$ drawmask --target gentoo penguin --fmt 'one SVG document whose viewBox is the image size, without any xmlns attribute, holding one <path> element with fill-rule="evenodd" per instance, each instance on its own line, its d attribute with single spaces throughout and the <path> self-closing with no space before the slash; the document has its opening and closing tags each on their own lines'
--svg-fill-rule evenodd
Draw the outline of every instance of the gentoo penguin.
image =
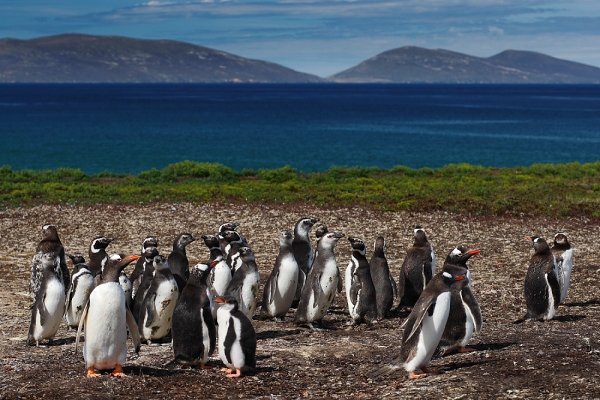
<svg viewBox="0 0 600 400">
<path fill-rule="evenodd" d="M 222 235 L 226 243 L 225 250 L 226 263 L 231 269 L 232 273 L 236 270 L 240 268 L 242 264 L 240 257 L 239 250 L 242 247 L 248 247 L 244 245 L 244 241 L 237 231 L 227 231 Z"/>
<path fill-rule="evenodd" d="M 64 314 L 65 306 L 65 294 L 60 265 L 60 258 L 57 254 L 50 252 L 45 252 L 39 258 L 36 267 L 39 275 L 39 279 L 34 296 L 34 302 L 31 308 L 32 312 L 27 341 L 29 345 L 34 345 L 38 346 L 40 341 L 48 339 L 50 343 L 57 332 Z"/>
<path fill-rule="evenodd" d="M 151 344 L 152 341 L 158 341 L 166 337 L 169 333 L 171 329 L 173 312 L 179 296 L 178 286 L 174 276 L 171 271 L 169 264 L 164 256 L 157 255 L 154 260 L 154 276 L 151 284 L 145 296 L 142 305 L 139 310 L 139 331 L 141 338 Z"/>
<path fill-rule="evenodd" d="M 239 377 L 243 374 L 254 372 L 256 365 L 256 333 L 249 318 L 242 312 L 238 308 L 237 300 L 233 296 L 216 297 L 215 302 L 220 305 L 217 313 L 218 333 L 218 347 L 219 355 L 226 368 L 222 369 L 227 373 L 226 377 Z"/>
<path fill-rule="evenodd" d="M 428 371 L 427 367 L 437 347 L 444 330 L 450 310 L 451 296 L 451 291 L 461 290 L 468 282 L 466 275 L 454 275 L 445 271 L 435 275 L 430 281 L 415 304 L 405 323 L 399 360 L 409 375 L 410 380 L 425 377 Z M 423 374 L 416 374 L 417 369 L 423 370 Z"/>
<path fill-rule="evenodd" d="M 141 257 L 136 262 L 133 270 L 129 276 L 129 280 L 131 281 L 132 285 L 132 298 L 134 297 L 138 287 L 141 281 L 141 277 L 145 271 L 144 263 L 148 261 L 146 259 L 148 256 L 150 259 L 148 262 L 152 263 L 154 256 L 158 255 L 158 251 L 156 251 L 156 254 L 150 254 L 146 257 L 146 249 L 151 247 L 156 248 L 158 247 L 158 239 L 153 236 L 148 236 L 142 241 L 141 250 Z"/>
<path fill-rule="evenodd" d="M 210 252 L 209 263 L 211 266 L 209 280 L 210 284 L 209 285 L 212 290 L 215 297 L 225 295 L 228 286 L 232 278 L 232 272 L 225 260 L 220 246 L 218 237 L 213 235 L 203 235 L 202 238 L 205 244 L 208 248 Z"/>
<path fill-rule="evenodd" d="M 447 272 L 453 275 L 466 275 L 468 282 L 462 289 L 451 292 L 451 300 L 449 316 L 441 339 L 439 345 L 444 355 L 457 350 L 462 353 L 473 351 L 473 349 L 466 347 L 475 332 L 480 332 L 482 324 L 482 317 L 480 307 L 471 289 L 471 275 L 467 265 L 467 262 L 471 257 L 480 253 L 479 249 L 468 250 L 465 246 L 458 246 L 449 253 L 443 265 L 443 271 Z"/>
<path fill-rule="evenodd" d="M 119 283 L 121 286 L 124 292 L 126 300 L 126 305 L 128 309 L 131 309 L 132 297 L 132 284 L 125 271 L 121 271 L 121 273 L 119 277 Z"/>
<path fill-rule="evenodd" d="M 313 323 L 320 324 L 328 309 L 332 303 L 335 297 L 336 291 L 340 292 L 342 290 L 339 270 L 337 264 L 334 249 L 339 239 L 345 236 L 339 232 L 328 232 L 318 242 L 317 256 L 310 271 L 303 289 L 302 293 L 295 316 L 295 322 L 300 325 L 306 324 L 313 330 Z"/>
<path fill-rule="evenodd" d="M 561 291 L 560 296 L 560 303 L 563 303 L 567 296 L 570 283 L 570 277 L 573 266 L 573 249 L 571 246 L 565 233 L 560 232 L 555 235 L 552 248 L 552 252 L 555 258 L 557 270 L 556 271 Z"/>
<path fill-rule="evenodd" d="M 351 260 L 346 270 L 345 281 L 348 308 L 353 324 L 358 324 L 365 321 L 371 323 L 376 317 L 376 299 L 375 288 L 370 273 L 370 268 L 369 263 L 366 258 L 366 247 L 364 241 L 358 238 L 352 237 L 348 237 L 352 250 Z"/>
<path fill-rule="evenodd" d="M 70 284 L 70 276 L 66 261 L 64 248 L 58 235 L 57 228 L 55 225 L 47 224 L 42 227 L 42 239 L 38 244 L 36 251 L 32 261 L 30 287 L 30 292 L 33 298 L 40 286 L 42 275 L 42 271 L 37 268 L 42 266 L 40 262 L 43 254 L 51 253 L 59 257 L 60 261 L 61 277 L 66 294 Z"/>
<path fill-rule="evenodd" d="M 186 246 L 198 239 L 196 239 L 191 233 L 182 233 L 174 240 L 172 252 L 168 255 L 168 262 L 171 272 L 176 280 L 179 291 L 182 290 L 189 276 L 189 263 L 186 252 Z"/>
<path fill-rule="evenodd" d="M 264 287 L 262 305 L 262 311 L 272 318 L 283 320 L 287 312 L 290 308 L 296 291 L 299 269 L 298 265 L 292 251 L 292 245 L 293 235 L 290 231 L 286 231 L 281 234 L 279 242 L 279 252 L 273 269 Z"/>
<path fill-rule="evenodd" d="M 531 258 L 525 280 L 524 289 L 524 294 L 527 308 L 526 319 L 535 320 L 549 320 L 553 318 L 560 299 L 560 289 L 558 280 L 555 271 L 555 262 L 551 250 L 546 241 L 542 237 L 534 236 L 528 239 L 532 241 L 534 252 Z"/>
<path fill-rule="evenodd" d="M 82 329 L 85 325 L 85 337 L 83 353 L 87 371 L 87 377 L 96 377 L 100 376 L 95 370 L 113 369 L 112 375 L 119 377 L 124 376 L 122 367 L 126 360 L 127 350 L 127 333 L 128 329 L 131 334 L 136 353 L 139 352 L 140 344 L 138 328 L 132 315 L 125 305 L 125 295 L 118 281 L 121 271 L 130 263 L 137 260 L 140 256 L 129 256 L 122 258 L 117 254 L 110 256 L 105 266 L 99 283 L 92 292 L 79 324 L 76 342 L 76 352 Z"/>
<path fill-rule="evenodd" d="M 238 250 L 239 256 L 242 262 L 242 266 L 235 271 L 232 279 L 226 291 L 227 295 L 232 296 L 237 300 L 240 311 L 250 318 L 254 315 L 256 309 L 259 284 L 259 275 L 253 251 L 248 247 L 242 247 Z"/>
<path fill-rule="evenodd" d="M 375 290 L 377 318 L 379 320 L 386 318 L 393 305 L 394 297 L 396 286 L 390 272 L 385 252 L 385 240 L 383 236 L 378 236 L 375 241 L 373 254 L 369 263 L 371 276 Z"/>
<path fill-rule="evenodd" d="M 312 227 L 318 222 L 318 218 L 306 217 L 302 217 L 296 223 L 294 229 L 294 237 L 292 244 L 293 254 L 299 267 L 299 271 L 297 287 L 292 307 L 297 307 L 307 275 L 313 263 L 315 255 L 310 242 L 309 234 Z"/>
<path fill-rule="evenodd" d="M 74 329 L 78 327 L 81 316 L 86 305 L 89 299 L 89 296 L 94 287 L 94 277 L 89 268 L 85 263 L 85 259 L 80 255 L 68 255 L 73 263 L 73 267 L 71 275 L 71 283 L 66 298 L 65 313 L 65 317 L 68 327 Z"/>
<path fill-rule="evenodd" d="M 94 238 L 90 244 L 88 253 L 89 255 L 89 261 L 88 265 L 90 270 L 95 276 L 101 273 L 108 259 L 108 255 L 106 249 L 111 242 L 112 242 L 112 238 L 107 237 L 103 236 L 98 236 Z"/>
<path fill-rule="evenodd" d="M 129 278 L 132 283 L 132 297 L 134 304 L 139 291 L 142 291 L 140 302 L 142 301 L 145 294 L 145 290 L 149 289 L 154 270 L 153 264 L 155 256 L 160 255 L 157 247 L 152 246 L 144 249 L 140 258 L 136 263 L 135 269 L 132 273 Z M 139 272 L 138 265 L 141 265 L 141 272 Z"/>
<path fill-rule="evenodd" d="M 416 302 L 424 288 L 431 279 L 435 271 L 435 255 L 434 250 L 427 237 L 424 230 L 418 225 L 414 228 L 414 241 L 412 246 L 408 249 L 401 268 L 398 286 L 398 294 L 400 298 L 400 306 L 412 307 Z"/>
<path fill-rule="evenodd" d="M 216 340 L 216 328 L 211 312 L 207 283 L 210 267 L 205 264 L 198 264 L 191 268 L 189 279 L 181 294 L 173 313 L 172 330 L 173 349 L 176 362 L 186 366 L 197 366 L 203 369 L 209 356 L 214 352 Z"/>
</svg>

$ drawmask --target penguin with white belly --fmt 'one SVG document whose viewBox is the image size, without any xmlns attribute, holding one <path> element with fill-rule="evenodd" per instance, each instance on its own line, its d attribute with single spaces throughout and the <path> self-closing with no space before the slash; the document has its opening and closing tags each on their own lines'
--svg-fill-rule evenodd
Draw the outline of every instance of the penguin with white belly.
<svg viewBox="0 0 600 400">
<path fill-rule="evenodd" d="M 311 246 L 309 235 L 311 228 L 319 221 L 317 218 L 309 217 L 302 217 L 296 223 L 294 229 L 294 237 L 292 244 L 293 253 L 299 268 L 299 271 L 297 287 L 292 306 L 293 308 L 297 308 L 306 279 L 314 261 L 315 257 L 315 253 Z"/>
<path fill-rule="evenodd" d="M 89 299 L 89 296 L 94 287 L 94 276 L 85 263 L 85 259 L 80 255 L 68 255 L 73 263 L 73 269 L 71 275 L 71 284 L 66 297 L 65 314 L 65 318 L 68 326 L 73 329 L 77 328 L 84 309 Z"/>
<path fill-rule="evenodd" d="M 122 367 L 126 360 L 127 350 L 127 330 L 131 333 L 136 353 L 140 347 L 138 328 L 132 315 L 125 305 L 125 295 L 118 281 L 121 271 L 132 262 L 137 260 L 140 256 L 129 256 L 122 258 L 118 255 L 112 255 L 106 263 L 99 283 L 90 294 L 90 298 L 81 318 L 76 339 L 76 352 L 82 328 L 85 327 L 85 339 L 83 352 L 87 371 L 87 377 L 91 378 L 100 376 L 96 370 L 113 369 L 112 375 L 118 377 L 124 376 Z"/>
<path fill-rule="evenodd" d="M 555 258 L 556 266 L 556 271 L 560 289 L 560 303 L 563 303 L 567 296 L 570 283 L 570 277 L 573 267 L 573 249 L 565 233 L 560 232 L 554 236 L 553 245 L 551 249 Z"/>
<path fill-rule="evenodd" d="M 252 318 L 256 309 L 259 284 L 260 279 L 254 253 L 249 247 L 241 247 L 238 251 L 238 255 L 243 265 L 235 271 L 232 279 L 226 291 L 227 295 L 233 296 L 237 300 L 239 310 L 245 314 L 248 318 Z"/>
<path fill-rule="evenodd" d="M 364 322 L 371 323 L 376 317 L 376 305 L 375 288 L 370 273 L 370 268 L 369 263 L 366 258 L 366 247 L 364 241 L 358 238 L 352 237 L 348 238 L 352 248 L 352 253 L 351 260 L 346 270 L 345 281 L 348 309 L 354 325 Z"/>
<path fill-rule="evenodd" d="M 131 281 L 132 285 L 132 299 L 134 298 L 137 290 L 141 282 L 141 278 L 145 270 L 145 263 L 152 263 L 154 256 L 158 255 L 158 239 L 153 236 L 148 236 L 142 241 L 141 252 L 141 258 L 136 262 L 133 270 L 129 276 L 129 280 Z M 153 252 L 151 253 L 146 250 L 149 248 L 154 248 Z"/>
<path fill-rule="evenodd" d="M 103 270 L 109 257 L 106 249 L 113 239 L 108 237 L 102 236 L 98 236 L 93 239 L 88 250 L 89 261 L 88 265 L 90 270 L 95 276 L 101 273 Z"/>
<path fill-rule="evenodd" d="M 211 265 L 209 280 L 209 285 L 215 296 L 221 296 L 225 295 L 226 290 L 232 278 L 232 272 L 225 260 L 220 246 L 218 237 L 213 235 L 203 235 L 202 238 L 210 252 L 209 261 L 209 265 Z"/>
<path fill-rule="evenodd" d="M 145 295 L 151 284 L 154 274 L 154 258 L 159 255 L 158 249 L 155 247 L 149 247 L 144 250 L 141 260 L 143 260 L 142 265 L 143 270 L 141 275 L 140 275 L 135 278 L 131 275 L 130 280 L 132 283 L 132 299 L 130 308 L 139 325 L 139 321 L 137 319 L 139 315 L 139 311 L 142 305 Z"/>
<path fill-rule="evenodd" d="M 42 239 L 38 244 L 35 255 L 32 260 L 30 283 L 29 291 L 33 298 L 35 298 L 35 294 L 39 289 L 42 278 L 41 262 L 40 261 L 43 255 L 48 253 L 59 257 L 60 261 L 61 276 L 65 293 L 66 294 L 70 284 L 70 276 L 66 262 L 65 253 L 64 248 L 58 234 L 57 228 L 55 225 L 47 224 L 42 227 Z"/>
<path fill-rule="evenodd" d="M 293 235 L 290 231 L 286 231 L 281 234 L 279 242 L 279 253 L 276 259 L 274 267 L 264 287 L 262 305 L 262 312 L 277 320 L 282 320 L 290 308 L 296 292 L 299 268 L 293 253 L 292 245 Z"/>
<path fill-rule="evenodd" d="M 558 279 L 556 275 L 555 260 L 550 248 L 547 243 L 542 237 L 534 236 L 526 239 L 531 240 L 535 252 L 531 257 L 524 284 L 524 295 L 526 303 L 527 311 L 525 319 L 534 320 L 549 320 L 553 318 L 560 301 L 560 289 Z"/>
</svg>

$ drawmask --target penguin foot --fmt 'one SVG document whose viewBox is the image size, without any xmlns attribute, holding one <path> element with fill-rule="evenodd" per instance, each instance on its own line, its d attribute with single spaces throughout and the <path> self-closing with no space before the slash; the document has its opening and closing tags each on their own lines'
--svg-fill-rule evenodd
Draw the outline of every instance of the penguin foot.
<svg viewBox="0 0 600 400">
<path fill-rule="evenodd" d="M 112 373 L 111 374 L 112 376 L 120 378 L 122 377 L 126 377 L 126 374 L 124 374 L 122 367 L 120 364 L 116 364 L 116 365 Z"/>
<path fill-rule="evenodd" d="M 408 378 L 412 380 L 425 378 L 427 375 L 427 373 L 421 373 L 419 374 L 414 371 L 410 371 L 408 375 Z"/>
<path fill-rule="evenodd" d="M 441 371 L 439 369 L 430 367 L 421 367 L 421 369 L 424 373 L 432 375 L 437 375 L 441 374 Z"/>
<path fill-rule="evenodd" d="M 476 349 L 469 347 L 464 347 L 460 346 L 458 350 L 459 353 L 466 353 L 475 352 L 476 350 Z"/>
<path fill-rule="evenodd" d="M 241 369 L 237 368 L 235 369 L 230 369 L 230 373 L 227 374 L 226 377 L 231 378 L 237 378 L 241 376 Z"/>
<path fill-rule="evenodd" d="M 86 373 L 87 378 L 96 378 L 101 376 L 95 369 L 94 367 L 88 367 Z"/>
</svg>

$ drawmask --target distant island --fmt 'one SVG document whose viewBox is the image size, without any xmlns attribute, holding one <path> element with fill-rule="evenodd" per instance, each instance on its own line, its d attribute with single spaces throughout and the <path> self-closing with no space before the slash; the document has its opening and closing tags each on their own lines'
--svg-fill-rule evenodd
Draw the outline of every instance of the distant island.
<svg viewBox="0 0 600 400">
<path fill-rule="evenodd" d="M 25 40 L 8 38 L 0 39 L 0 83 L 327 83 L 437 83 L 529 84 L 600 84 L 600 68 L 528 51 L 507 50 L 488 58 L 478 57 L 442 49 L 435 50 L 409 46 L 387 51 L 327 78 L 300 72 L 275 63 L 250 59 L 214 49 L 173 40 L 147 40 L 116 36 L 99 36 L 76 34 L 65 34 Z"/>
</svg>

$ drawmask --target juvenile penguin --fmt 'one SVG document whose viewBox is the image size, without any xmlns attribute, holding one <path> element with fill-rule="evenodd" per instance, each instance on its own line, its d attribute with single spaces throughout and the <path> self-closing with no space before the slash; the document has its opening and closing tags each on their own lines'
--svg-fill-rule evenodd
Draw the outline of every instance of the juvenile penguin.
<svg viewBox="0 0 600 400">
<path fill-rule="evenodd" d="M 555 258 L 556 266 L 557 267 L 556 271 L 561 291 L 560 296 L 560 303 L 563 303 L 567 296 L 570 283 L 570 277 L 573 266 L 573 250 L 565 233 L 557 233 L 554 237 L 552 252 Z"/>
<path fill-rule="evenodd" d="M 375 241 L 373 254 L 369 263 L 371 276 L 375 290 L 377 318 L 379 320 L 386 318 L 392 308 L 396 289 L 396 285 L 390 273 L 389 267 L 385 253 L 385 240 L 383 236 L 378 236 Z"/>
<path fill-rule="evenodd" d="M 168 262 L 171 272 L 176 280 L 179 291 L 181 291 L 185 285 L 189 276 L 189 261 L 186 252 L 186 246 L 197 240 L 191 233 L 182 233 L 174 240 L 172 252 L 168 255 Z"/>
<path fill-rule="evenodd" d="M 34 345 L 39 346 L 40 341 L 47 339 L 51 342 L 58 330 L 65 311 L 65 294 L 60 265 L 60 257 L 53 253 L 45 253 L 39 257 L 39 263 L 36 267 L 40 276 L 39 285 L 34 293 L 34 302 L 31 308 L 32 312 L 27 342 L 30 345 Z"/>
<path fill-rule="evenodd" d="M 106 251 L 106 249 L 111 242 L 112 242 L 112 238 L 107 237 L 103 236 L 98 236 L 94 238 L 90 244 L 88 252 L 89 257 L 89 261 L 88 265 L 90 270 L 95 276 L 101 273 L 109 257 Z"/>
<path fill-rule="evenodd" d="M 224 297 L 217 297 L 215 300 L 220 306 L 217 313 L 218 331 L 218 349 L 220 358 L 227 368 L 222 369 L 227 373 L 226 377 L 239 377 L 243 374 L 254 372 L 256 365 L 256 345 L 257 343 L 256 334 L 251 322 L 245 314 L 238 309 L 237 300 L 233 297 L 228 296 Z"/>
<path fill-rule="evenodd" d="M 172 331 L 173 347 L 175 361 L 184 366 L 195 366 L 204 368 L 209 356 L 214 352 L 216 341 L 216 328 L 211 312 L 207 281 L 211 268 L 205 264 L 198 264 L 191 268 L 189 279 L 181 294 L 173 313 Z"/>
<path fill-rule="evenodd" d="M 94 277 L 86 264 L 83 256 L 77 255 L 68 255 L 73 263 L 73 269 L 71 275 L 71 283 L 66 297 L 65 314 L 65 318 L 68 326 L 73 329 L 77 328 L 84 309 L 89 299 L 90 294 L 94 287 Z"/>
<path fill-rule="evenodd" d="M 147 290 L 150 286 L 154 271 L 154 258 L 160 253 L 156 247 L 147 247 L 142 254 L 142 255 L 136 264 L 136 269 L 139 262 L 141 261 L 141 274 L 134 276 L 133 273 L 130 277 L 130 281 L 132 282 L 132 311 L 135 306 L 136 302 L 140 305 Z M 138 315 L 134 311 L 134 316 Z"/>
<path fill-rule="evenodd" d="M 281 234 L 279 242 L 279 253 L 275 261 L 274 267 L 264 287 L 262 305 L 262 311 L 271 317 L 282 320 L 290 308 L 296 291 L 299 269 L 298 265 L 292 251 L 292 245 L 293 235 L 290 231 L 286 231 Z"/>
<path fill-rule="evenodd" d="M 526 319 L 535 320 L 549 320 L 553 318 L 560 299 L 560 289 L 558 280 L 555 271 L 555 261 L 550 248 L 545 240 L 540 237 L 534 236 L 528 239 L 532 241 L 534 252 L 531 258 L 525 280 L 524 289 L 524 295 L 527 308 Z"/>
<path fill-rule="evenodd" d="M 141 250 L 141 257 L 136 262 L 133 270 L 129 276 L 129 280 L 131 281 L 132 285 L 132 298 L 134 297 L 138 287 L 141 282 L 141 278 L 145 270 L 144 263 L 147 262 L 147 258 L 150 257 L 149 263 L 152 263 L 154 256 L 158 255 L 158 251 L 156 249 L 156 254 L 150 254 L 146 255 L 146 248 L 158 248 L 158 239 L 153 236 L 148 236 L 142 241 Z"/>
<path fill-rule="evenodd" d="M 132 297 L 132 284 L 125 271 L 121 271 L 121 273 L 119 277 L 119 283 L 121 286 L 124 292 L 126 300 L 126 305 L 128 309 L 131 309 Z"/>
<path fill-rule="evenodd" d="M 131 333 L 136 352 L 140 351 L 140 343 L 137 326 L 133 317 L 125 304 L 125 295 L 118 281 L 121 271 L 130 263 L 137 260 L 140 256 L 128 256 L 122 259 L 119 255 L 112 255 L 107 262 L 101 277 L 99 285 L 95 287 L 91 294 L 87 305 L 80 321 L 76 342 L 76 351 L 82 329 L 85 325 L 85 337 L 83 353 L 87 371 L 87 377 L 99 377 L 97 370 L 112 369 L 112 375 L 119 377 L 124 376 L 122 367 L 126 360 L 127 350 L 127 330 Z"/>
<path fill-rule="evenodd" d="M 400 298 L 400 306 L 412 307 L 416 302 L 424 288 L 431 279 L 435 271 L 435 255 L 434 250 L 427 237 L 424 230 L 417 224 L 414 230 L 414 244 L 408 249 L 401 268 L 398 286 L 398 294 Z"/>
<path fill-rule="evenodd" d="M 242 260 L 240 259 L 239 248 L 244 247 L 244 241 L 240 235 L 235 231 L 228 231 L 223 234 L 223 236 L 226 243 L 225 249 L 226 261 L 232 272 L 238 269 L 242 266 Z"/>
<path fill-rule="evenodd" d="M 375 288 L 370 273 L 370 267 L 366 257 L 366 247 L 362 239 L 352 237 L 348 238 L 352 248 L 351 260 L 346 270 L 345 280 L 348 309 L 354 325 L 363 322 L 371 323 L 376 317 L 376 299 Z"/>
<path fill-rule="evenodd" d="M 212 266 L 209 277 L 210 287 L 215 297 L 225 295 L 228 286 L 232 278 L 232 272 L 225 260 L 220 246 L 218 237 L 213 235 L 203 235 L 202 238 L 205 244 L 208 248 L 210 252 L 209 263 Z"/>
<path fill-rule="evenodd" d="M 240 259 L 242 260 L 242 266 L 235 271 L 232 279 L 226 291 L 227 295 L 234 297 L 238 303 L 239 310 L 251 319 L 255 312 L 257 304 L 257 299 L 259 283 L 259 275 L 253 251 L 248 247 L 241 247 L 238 251 Z"/>
<path fill-rule="evenodd" d="M 299 267 L 299 271 L 297 287 L 292 307 L 296 307 L 300 299 L 302 291 L 306 278 L 313 263 L 315 255 L 311 245 L 309 236 L 311 228 L 318 222 L 318 218 L 306 217 L 302 217 L 296 223 L 294 229 L 294 237 L 292 244 L 293 254 Z"/>
<path fill-rule="evenodd" d="M 482 322 L 482 317 L 480 307 L 471 289 L 471 275 L 468 267 L 467 262 L 471 257 L 480 253 L 479 249 L 468 250 L 465 246 L 458 246 L 449 253 L 443 265 L 443 271 L 444 271 L 456 276 L 465 275 L 469 283 L 460 290 L 452 291 L 449 316 L 439 345 L 444 355 L 457 351 L 463 353 L 473 351 L 473 349 L 466 347 L 473 335 L 481 330 Z"/>
<path fill-rule="evenodd" d="M 152 341 L 158 341 L 166 337 L 169 333 L 171 329 L 173 312 L 176 305 L 179 294 L 178 286 L 174 276 L 171 271 L 166 258 L 160 255 L 155 257 L 154 262 L 154 275 L 150 287 L 146 293 L 143 303 L 139 310 L 139 331 L 141 338 L 151 344 Z"/>
<path fill-rule="evenodd" d="M 318 242 L 317 256 L 310 271 L 303 289 L 302 294 L 295 316 L 295 323 L 302 325 L 307 325 L 314 330 L 313 323 L 321 324 L 322 320 L 333 301 L 335 297 L 336 291 L 340 292 L 342 290 L 339 270 L 337 264 L 334 249 L 339 239 L 345 236 L 339 232 L 328 232 Z"/>
<path fill-rule="evenodd" d="M 230 231 L 236 231 L 240 238 L 241 242 L 241 246 L 245 246 L 248 247 L 248 243 L 245 237 L 242 236 L 237 230 L 240 224 L 236 222 L 228 222 L 220 225 L 217 235 L 222 252 L 226 259 L 229 255 L 229 249 L 227 249 L 228 242 L 225 238 L 226 233 Z M 237 252 L 237 249 L 234 249 L 234 252 Z"/>
<path fill-rule="evenodd" d="M 66 294 L 70 284 L 70 276 L 66 261 L 64 248 L 58 235 L 57 228 L 55 225 L 47 224 L 42 227 L 42 240 L 37 244 L 36 253 L 33 258 L 31 267 L 30 292 L 33 298 L 39 289 L 39 285 L 41 284 L 42 274 L 42 268 L 41 259 L 44 254 L 49 253 L 53 254 L 59 257 L 60 263 L 61 277 Z"/>
</svg>

